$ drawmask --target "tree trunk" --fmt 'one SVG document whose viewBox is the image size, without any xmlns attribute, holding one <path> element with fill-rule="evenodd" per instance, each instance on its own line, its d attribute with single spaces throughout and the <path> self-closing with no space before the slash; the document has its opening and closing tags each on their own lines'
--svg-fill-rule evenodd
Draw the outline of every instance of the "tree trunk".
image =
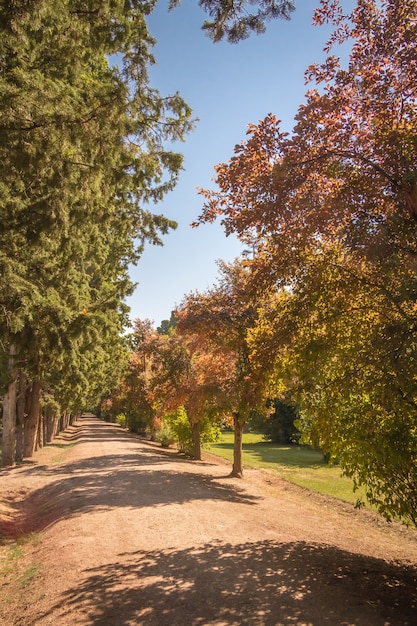
<svg viewBox="0 0 417 626">
<path fill-rule="evenodd" d="M 24 439 L 24 431 L 27 414 L 26 409 L 28 385 L 28 378 L 24 372 L 20 371 L 19 374 L 19 381 L 17 403 L 16 430 L 16 461 L 23 461 Z"/>
<path fill-rule="evenodd" d="M 37 440 L 35 448 L 35 451 L 43 448 L 45 444 L 45 420 L 43 412 L 40 409 L 38 419 L 37 438 Z"/>
<path fill-rule="evenodd" d="M 61 415 L 59 432 L 63 432 L 68 428 L 70 419 L 70 414 L 69 414 L 65 412 Z"/>
<path fill-rule="evenodd" d="M 197 420 L 197 422 L 191 424 L 192 431 L 193 445 L 193 451 L 195 460 L 201 460 L 201 449 L 200 428 L 200 424 Z"/>
<path fill-rule="evenodd" d="M 17 377 L 14 365 L 14 360 L 15 350 L 11 345 L 9 353 L 9 369 L 12 379 L 8 385 L 7 390 L 3 398 L 3 412 L 2 423 L 3 427 L 2 438 L 2 466 L 6 467 L 15 465 L 16 445 L 16 412 L 17 390 Z"/>
<path fill-rule="evenodd" d="M 30 398 L 28 415 L 25 426 L 24 437 L 24 446 L 23 455 L 25 458 L 33 456 L 37 440 L 38 427 L 40 414 L 40 401 L 41 385 L 38 381 L 33 381 L 30 393 Z"/>
<path fill-rule="evenodd" d="M 243 476 L 242 455 L 242 441 L 244 422 L 240 421 L 238 412 L 234 416 L 234 454 L 233 461 L 232 476 L 241 477 Z"/>
<path fill-rule="evenodd" d="M 45 440 L 45 444 L 50 443 L 55 437 L 57 433 L 57 427 L 59 419 L 58 415 L 56 413 L 52 414 L 51 412 L 47 412 L 44 416 Z"/>
</svg>

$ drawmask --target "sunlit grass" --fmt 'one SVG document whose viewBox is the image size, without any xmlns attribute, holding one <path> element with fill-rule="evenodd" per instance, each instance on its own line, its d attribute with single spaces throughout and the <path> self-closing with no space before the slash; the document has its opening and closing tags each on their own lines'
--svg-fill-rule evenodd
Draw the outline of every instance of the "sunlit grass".
<svg viewBox="0 0 417 626">
<path fill-rule="evenodd" d="M 364 493 L 360 491 L 353 492 L 353 484 L 351 480 L 342 476 L 340 468 L 336 465 L 328 465 L 321 453 L 306 446 L 284 446 L 264 441 L 261 434 L 251 433 L 243 433 L 242 455 L 243 465 L 247 467 L 263 468 L 277 472 L 280 477 L 304 488 L 351 503 L 356 503 L 359 498 L 365 501 Z M 221 436 L 219 441 L 211 446 L 210 452 L 232 462 L 233 458 L 233 432 L 224 432 Z"/>
<path fill-rule="evenodd" d="M 40 565 L 36 564 L 32 564 L 24 570 L 24 572 L 19 576 L 18 580 L 19 586 L 23 589 L 28 586 L 31 582 L 40 572 Z"/>
</svg>

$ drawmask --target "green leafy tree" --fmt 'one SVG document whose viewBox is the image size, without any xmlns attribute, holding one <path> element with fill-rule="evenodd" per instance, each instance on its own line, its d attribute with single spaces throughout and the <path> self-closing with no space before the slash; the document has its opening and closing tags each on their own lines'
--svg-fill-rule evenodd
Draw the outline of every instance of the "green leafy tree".
<svg viewBox="0 0 417 626">
<path fill-rule="evenodd" d="M 174 311 L 172 311 L 169 320 L 162 320 L 160 326 L 157 327 L 157 332 L 162 335 L 168 335 L 172 333 L 175 329 L 177 325 L 177 319 Z"/>
<path fill-rule="evenodd" d="M 322 1 L 314 17 L 318 24 L 330 21 L 336 27 L 326 50 L 338 43 L 349 43 L 352 49 L 346 69 L 335 55 L 330 54 L 323 64 L 309 67 L 306 77 L 320 86 L 309 91 L 296 119 L 297 123 L 291 135 L 283 134 L 273 114 L 248 129 L 249 139 L 237 146 L 233 159 L 216 167 L 218 190 L 202 192 L 206 199 L 201 221 L 212 221 L 220 215 L 227 231 L 255 241 L 256 258 L 247 261 L 256 287 L 273 285 L 285 293 L 270 310 L 264 309 L 260 326 L 253 337 L 259 359 L 268 350 L 277 356 L 276 377 L 293 389 L 294 397 L 301 404 L 301 423 L 330 455 L 337 455 L 345 472 L 354 478 L 356 485 L 365 485 L 368 498 L 385 516 L 398 515 L 415 525 L 417 520 L 416 415 L 416 390 L 414 368 L 416 357 L 416 303 L 417 130 L 414 79 L 417 68 L 417 4 L 410 0 L 359 0 L 351 15 L 345 15 L 338 2 Z"/>
</svg>

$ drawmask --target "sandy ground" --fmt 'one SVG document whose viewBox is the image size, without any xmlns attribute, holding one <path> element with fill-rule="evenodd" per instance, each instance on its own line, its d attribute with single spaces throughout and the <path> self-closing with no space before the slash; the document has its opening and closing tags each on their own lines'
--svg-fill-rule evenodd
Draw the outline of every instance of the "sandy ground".
<svg viewBox="0 0 417 626">
<path fill-rule="evenodd" d="M 133 436 L 112 425 L 87 416 L 38 453 L 32 461 L 0 473 L 0 528 L 3 538 L 0 589 L 0 623 L 6 625 L 45 625 L 262 626 L 301 625 L 316 626 L 411 626 L 417 624 L 417 532 L 396 524 L 389 524 L 375 515 L 295 487 L 262 470 L 246 470 L 243 480 L 229 477 L 230 465 L 207 454 L 202 462 L 193 462 Z M 20 536 L 24 538 L 17 545 L 11 541 Z"/>
</svg>

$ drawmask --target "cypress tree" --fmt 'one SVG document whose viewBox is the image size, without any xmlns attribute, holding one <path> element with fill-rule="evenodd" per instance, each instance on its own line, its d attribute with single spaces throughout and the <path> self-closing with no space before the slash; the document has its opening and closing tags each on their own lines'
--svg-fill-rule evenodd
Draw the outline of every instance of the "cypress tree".
<svg viewBox="0 0 417 626">
<path fill-rule="evenodd" d="M 145 22 L 155 3 L 115 0 L 83 2 L 75 0 L 16 0 L 3 2 L 0 9 L 0 272 L 3 281 L 0 296 L 0 335 L 2 342 L 6 399 L 16 387 L 18 370 L 46 390 L 55 387 L 62 402 L 70 403 L 68 384 L 80 402 L 97 385 L 89 380 L 96 375 L 101 385 L 109 373 L 104 364 L 106 353 L 123 354 L 120 335 L 127 318 L 123 299 L 133 290 L 127 267 L 138 259 L 146 241 L 160 244 L 160 236 L 176 224 L 149 210 L 149 202 L 158 201 L 174 186 L 182 164 L 181 156 L 163 148 L 166 141 L 181 139 L 192 128 L 191 111 L 178 94 L 164 98 L 149 85 L 147 68 L 154 61 L 151 50 L 153 42 Z M 12 464 L 15 451 L 10 448 L 9 426 L 4 428 L 3 464 Z M 14 422 L 13 412 L 8 416 L 7 401 L 3 411 L 4 425 Z M 6 359 L 13 345 L 13 367 Z M 93 368 L 99 356 L 103 367 Z"/>
</svg>

